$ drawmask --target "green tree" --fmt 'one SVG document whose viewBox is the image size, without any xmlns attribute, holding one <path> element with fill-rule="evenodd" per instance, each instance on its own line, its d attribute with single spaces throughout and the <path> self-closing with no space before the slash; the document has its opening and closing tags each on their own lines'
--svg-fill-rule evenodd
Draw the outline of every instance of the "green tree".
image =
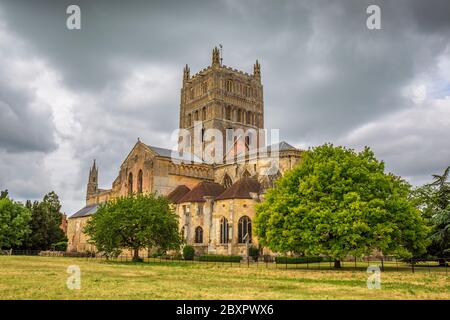
<svg viewBox="0 0 450 320">
<path fill-rule="evenodd" d="M 8 197 L 8 191 L 7 189 L 3 191 L 0 191 L 0 199 L 3 199 Z"/>
<path fill-rule="evenodd" d="M 450 170 L 450 166 L 443 171 L 445 172 L 441 175 L 433 175 L 434 180 L 430 183 L 418 188 L 413 191 L 412 196 L 413 200 L 424 216 L 429 220 L 432 230 L 430 237 L 431 243 L 428 249 L 428 253 L 433 256 L 442 257 L 450 255 L 450 184 L 449 180 Z M 443 264 L 445 260 L 441 260 L 441 264 Z"/>
<path fill-rule="evenodd" d="M 26 202 L 26 207 L 30 209 L 32 218 L 30 222 L 31 233 L 26 238 L 20 248 L 24 249 L 39 250 L 47 250 L 52 248 L 56 244 L 67 240 L 65 235 L 60 227 L 63 215 L 60 211 L 61 205 L 58 197 L 56 193 L 52 191 L 51 193 L 46 194 L 41 202 L 36 201 L 32 203 L 29 201 Z"/>
<path fill-rule="evenodd" d="M 118 255 L 122 249 L 129 249 L 133 250 L 133 260 L 139 261 L 139 249 L 155 247 L 163 251 L 170 249 L 178 249 L 181 243 L 181 239 L 178 230 L 178 218 L 170 209 L 168 200 L 164 197 L 151 194 L 149 195 L 135 195 L 116 199 L 101 205 L 97 211 L 88 222 L 84 230 L 96 247 L 98 251 L 103 252 L 109 256 Z"/>
<path fill-rule="evenodd" d="M 0 200 L 0 248 L 9 248 L 20 245 L 26 235 L 30 232 L 29 225 L 28 225 L 31 218 L 31 212 L 21 204 L 13 201 L 6 196 Z"/>
<path fill-rule="evenodd" d="M 347 148 L 326 144 L 307 151 L 302 160 L 295 168 L 288 172 L 276 183 L 276 187 L 268 190 L 264 201 L 256 209 L 257 213 L 255 221 L 257 234 L 261 244 L 279 252 L 292 252 L 308 255 L 327 255 L 335 258 L 335 267 L 340 267 L 340 260 L 348 255 L 358 257 L 372 254 L 374 250 L 379 250 L 384 254 L 392 254 L 403 257 L 408 257 L 424 251 L 427 245 L 426 237 L 428 230 L 421 215 L 408 198 L 411 186 L 399 178 L 384 172 L 384 163 L 377 160 L 371 150 L 367 147 L 359 153 Z"/>
</svg>

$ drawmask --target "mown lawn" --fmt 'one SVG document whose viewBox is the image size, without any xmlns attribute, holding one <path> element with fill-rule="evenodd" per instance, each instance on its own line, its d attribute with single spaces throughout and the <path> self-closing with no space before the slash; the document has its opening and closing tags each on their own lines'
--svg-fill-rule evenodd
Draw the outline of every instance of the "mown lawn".
<svg viewBox="0 0 450 320">
<path fill-rule="evenodd" d="M 343 270 L 341 271 L 277 269 L 232 267 L 228 265 L 168 263 L 144 263 L 138 264 L 87 260 L 82 258 L 0 256 L 0 299 L 450 299 L 450 277 L 444 273 L 436 273 L 418 272 L 418 273 L 387 271 L 381 273 L 381 289 L 368 289 L 366 283 L 368 274 L 364 271 Z M 78 265 L 81 270 L 81 290 L 69 290 L 66 285 L 66 280 L 70 275 L 66 272 L 69 265 Z"/>
</svg>

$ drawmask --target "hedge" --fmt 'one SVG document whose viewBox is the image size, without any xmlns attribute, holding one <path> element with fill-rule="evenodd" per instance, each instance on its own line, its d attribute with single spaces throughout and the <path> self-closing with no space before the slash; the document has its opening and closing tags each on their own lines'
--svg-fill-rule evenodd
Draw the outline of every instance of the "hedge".
<svg viewBox="0 0 450 320">
<path fill-rule="evenodd" d="M 202 255 L 197 258 L 200 261 L 220 262 L 240 262 L 242 258 L 241 256 L 236 256 L 218 255 Z"/>
<path fill-rule="evenodd" d="M 275 256 L 275 262 L 279 264 L 300 264 L 313 263 L 324 262 L 328 262 L 332 259 L 328 257 L 313 256 L 307 257 L 304 256 L 298 257 L 277 256 L 276 258 Z"/>
</svg>

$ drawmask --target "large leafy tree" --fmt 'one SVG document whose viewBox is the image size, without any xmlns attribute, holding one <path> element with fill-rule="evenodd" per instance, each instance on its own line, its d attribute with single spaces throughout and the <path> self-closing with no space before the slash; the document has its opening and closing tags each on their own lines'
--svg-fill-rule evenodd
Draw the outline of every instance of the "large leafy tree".
<svg viewBox="0 0 450 320">
<path fill-rule="evenodd" d="M 92 244 L 94 243 L 98 251 L 103 252 L 110 257 L 119 254 L 122 249 L 129 249 L 133 250 L 133 260 L 140 260 L 139 255 L 139 250 L 152 247 L 156 247 L 161 250 L 178 249 L 181 243 L 180 236 L 178 230 L 178 219 L 169 206 L 169 202 L 164 196 L 148 195 L 135 195 L 119 198 L 106 203 L 101 206 L 88 222 L 84 231 L 90 236 Z"/>
<path fill-rule="evenodd" d="M 414 190 L 412 198 L 425 217 L 429 219 L 432 229 L 431 236 L 430 234 L 431 243 L 428 249 L 428 253 L 435 256 L 442 257 L 450 255 L 450 184 L 449 180 L 450 170 L 450 166 L 443 171 L 445 172 L 441 175 L 433 175 L 433 180 L 432 182 Z"/>
<path fill-rule="evenodd" d="M 275 188 L 268 190 L 264 202 L 257 206 L 256 231 L 262 244 L 277 252 L 292 252 L 309 255 L 327 255 L 335 258 L 335 266 L 339 268 L 341 259 L 348 255 L 358 257 L 371 254 L 377 249 L 384 254 L 392 254 L 407 258 L 424 251 L 427 245 L 426 237 L 428 230 L 421 215 L 408 198 L 410 186 L 398 177 L 384 172 L 384 163 L 376 159 L 372 151 L 366 147 L 362 152 L 358 153 L 351 149 L 326 144 L 306 151 L 302 160 L 295 168 L 285 174 L 277 183 Z"/>
<path fill-rule="evenodd" d="M 54 244 L 67 240 L 65 235 L 60 227 L 63 215 L 60 211 L 61 205 L 58 197 L 56 193 L 52 191 L 44 196 L 43 200 L 40 202 L 36 201 L 32 203 L 29 201 L 26 202 L 26 207 L 30 209 L 32 218 L 30 222 L 31 233 L 28 235 L 20 248 L 24 249 L 41 250 L 46 250 L 51 249 Z"/>
<path fill-rule="evenodd" d="M 20 245 L 25 237 L 30 231 L 28 224 L 31 218 L 31 212 L 21 204 L 13 201 L 6 196 L 0 199 L 0 248 L 9 248 Z"/>
</svg>

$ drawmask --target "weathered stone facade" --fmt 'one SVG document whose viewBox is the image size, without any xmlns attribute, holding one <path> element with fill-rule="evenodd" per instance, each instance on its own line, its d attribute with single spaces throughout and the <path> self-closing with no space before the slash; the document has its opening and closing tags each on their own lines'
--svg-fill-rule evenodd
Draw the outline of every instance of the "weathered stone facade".
<svg viewBox="0 0 450 320">
<path fill-rule="evenodd" d="M 257 60 L 254 66 L 254 71 L 251 75 L 222 65 L 218 49 L 214 48 L 212 58 L 212 65 L 191 77 L 188 65 L 184 70 L 180 107 L 180 129 L 184 129 L 190 133 L 189 149 L 183 148 L 183 153 L 174 156 L 171 150 L 147 145 L 138 140 L 120 167 L 118 175 L 108 190 L 98 189 L 98 169 L 95 161 L 90 171 L 87 185 L 86 206 L 68 219 L 68 227 L 69 251 L 90 251 L 95 250 L 83 232 L 83 228 L 90 215 L 95 214 L 96 204 L 133 193 L 156 193 L 169 196 L 180 219 L 179 224 L 187 243 L 193 245 L 198 253 L 236 254 L 245 255 L 249 245 L 257 246 L 258 242 L 252 231 L 252 222 L 255 216 L 255 204 L 263 199 L 263 195 L 266 189 L 272 186 L 274 181 L 298 162 L 301 156 L 301 151 L 284 142 L 269 146 L 266 153 L 261 152 L 265 142 L 258 135 L 230 137 L 226 133 L 227 129 L 257 130 L 264 128 L 263 88 L 261 82 L 261 68 Z M 218 129 L 223 135 L 224 146 L 231 143 L 232 160 L 225 163 L 211 163 L 205 160 L 204 154 L 205 140 L 194 141 L 196 125 L 200 125 L 201 129 Z M 236 146 L 243 141 L 243 149 Z M 195 149 L 197 143 L 201 143 L 201 148 Z M 232 193 L 236 198 L 229 198 Z"/>
</svg>

